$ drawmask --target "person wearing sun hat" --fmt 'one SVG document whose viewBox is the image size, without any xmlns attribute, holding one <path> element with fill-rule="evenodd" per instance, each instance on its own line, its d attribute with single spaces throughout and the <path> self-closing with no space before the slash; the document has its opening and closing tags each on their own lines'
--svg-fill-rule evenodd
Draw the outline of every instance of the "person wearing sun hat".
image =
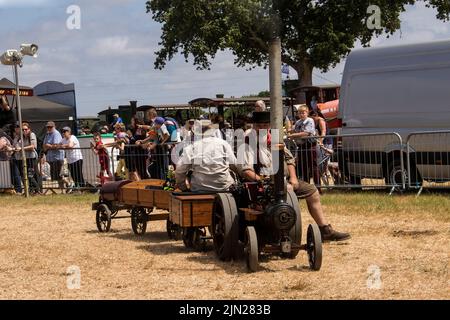
<svg viewBox="0 0 450 320">
<path fill-rule="evenodd" d="M 111 124 L 111 128 L 114 128 L 115 125 L 121 123 L 123 123 L 123 121 L 121 117 L 120 118 L 119 113 L 118 115 L 117 113 L 113 115 L 113 122 Z"/>
<path fill-rule="evenodd" d="M 213 125 L 210 120 L 201 120 L 194 123 L 194 132 L 198 132 L 201 127 L 202 137 L 197 137 L 193 143 L 188 143 L 176 165 L 175 177 L 177 186 L 184 191 L 190 190 L 194 192 L 209 191 L 227 191 L 235 182 L 229 170 L 235 168 L 237 160 L 231 147 L 226 141 L 215 136 L 215 130 L 217 126 Z M 187 177 L 189 172 L 191 172 L 190 178 Z"/>
</svg>

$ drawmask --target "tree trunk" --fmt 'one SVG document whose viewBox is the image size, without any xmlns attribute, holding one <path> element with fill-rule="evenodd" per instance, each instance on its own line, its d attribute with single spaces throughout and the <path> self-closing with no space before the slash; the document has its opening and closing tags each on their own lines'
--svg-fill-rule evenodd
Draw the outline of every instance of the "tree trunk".
<svg viewBox="0 0 450 320">
<path fill-rule="evenodd" d="M 299 64 L 295 69 L 297 71 L 299 82 L 299 87 L 310 86 L 312 86 L 312 75 L 313 67 L 309 61 L 305 59 L 305 60 L 300 63 Z M 296 103 L 299 104 L 305 104 L 306 102 L 306 97 L 305 92 L 296 91 L 295 93 Z"/>
</svg>

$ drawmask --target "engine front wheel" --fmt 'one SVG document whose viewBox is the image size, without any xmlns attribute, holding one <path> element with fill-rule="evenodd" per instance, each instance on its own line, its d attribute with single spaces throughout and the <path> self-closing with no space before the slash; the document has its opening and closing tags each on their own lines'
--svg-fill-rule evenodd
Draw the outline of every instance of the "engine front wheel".
<svg viewBox="0 0 450 320">
<path fill-rule="evenodd" d="M 249 272 L 254 272 L 258 271 L 259 265 L 259 254 L 257 237 L 255 228 L 252 226 L 248 226 L 246 229 L 245 251 L 246 262 L 247 264 L 247 268 Z"/>
<path fill-rule="evenodd" d="M 319 227 L 315 224 L 309 224 L 307 232 L 307 242 L 306 244 L 309 261 L 310 269 L 316 271 L 320 270 L 322 263 L 322 240 L 320 231 Z"/>
</svg>

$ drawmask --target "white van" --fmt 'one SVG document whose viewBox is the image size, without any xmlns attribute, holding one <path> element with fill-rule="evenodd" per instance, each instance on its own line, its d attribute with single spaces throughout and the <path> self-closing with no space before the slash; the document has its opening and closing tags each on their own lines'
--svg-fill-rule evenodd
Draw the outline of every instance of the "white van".
<svg viewBox="0 0 450 320">
<path fill-rule="evenodd" d="M 356 183 L 362 178 L 385 178 L 387 182 L 393 183 L 407 173 L 406 143 L 410 134 L 414 132 L 450 130 L 450 40 L 444 41 L 390 47 L 355 50 L 347 58 L 342 82 L 339 106 L 339 117 L 342 122 L 341 134 L 362 134 L 380 132 L 398 132 L 402 139 L 402 146 L 395 136 L 342 139 L 342 145 L 349 175 Z M 443 182 L 450 180 L 450 133 L 411 136 L 410 153 L 411 176 L 405 178 L 415 184 L 419 184 L 424 180 Z M 401 172 L 400 162 L 400 154 L 403 154 L 405 171 Z"/>
</svg>

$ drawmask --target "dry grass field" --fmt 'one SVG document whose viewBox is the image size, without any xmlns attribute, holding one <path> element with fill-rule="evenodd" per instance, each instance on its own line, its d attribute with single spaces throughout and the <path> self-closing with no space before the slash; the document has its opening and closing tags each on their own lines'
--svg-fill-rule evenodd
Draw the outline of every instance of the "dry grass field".
<svg viewBox="0 0 450 320">
<path fill-rule="evenodd" d="M 273 259 L 262 263 L 262 272 L 247 274 L 244 261 L 229 263 L 219 262 L 213 251 L 195 252 L 185 249 L 182 243 L 167 240 L 164 222 L 151 222 L 146 235 L 139 238 L 132 233 L 129 220 L 113 220 L 111 234 L 99 234 L 96 229 L 94 215 L 89 206 L 96 199 L 95 195 L 66 195 L 34 197 L 28 200 L 15 196 L 0 196 L 0 299 L 450 299 L 449 266 L 450 240 L 450 195 L 423 195 L 417 199 L 412 195 L 395 195 L 391 197 L 378 193 L 342 193 L 325 193 L 323 201 L 328 218 L 336 229 L 352 232 L 352 239 L 343 243 L 325 244 L 323 266 L 319 272 L 308 271 L 306 254 L 302 251 L 294 261 Z M 79 266 L 81 273 L 81 288 L 67 289 L 68 266 Z M 304 229 L 311 220 L 301 201 Z M 379 270 L 379 282 L 373 281 L 377 270 Z"/>
</svg>

